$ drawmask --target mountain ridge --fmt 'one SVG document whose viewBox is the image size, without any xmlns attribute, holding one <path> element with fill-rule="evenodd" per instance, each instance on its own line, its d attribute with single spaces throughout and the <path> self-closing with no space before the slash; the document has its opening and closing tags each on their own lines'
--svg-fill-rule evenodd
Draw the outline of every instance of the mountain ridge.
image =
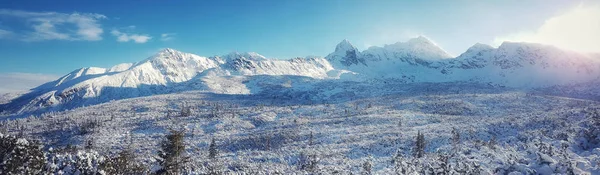
<svg viewBox="0 0 600 175">
<path fill-rule="evenodd" d="M 540 87 L 587 82 L 600 78 L 600 64 L 598 60 L 586 55 L 564 50 L 551 46 L 539 44 L 506 42 L 496 48 L 480 43 L 475 44 L 457 57 L 452 57 L 428 38 L 419 37 L 403 42 L 399 42 L 381 47 L 376 46 L 360 51 L 345 39 L 338 44 L 333 52 L 325 57 L 316 57 L 294 58 L 286 60 L 270 59 L 253 52 L 240 53 L 233 52 L 220 56 L 205 57 L 166 48 L 154 55 L 136 63 L 122 63 L 109 68 L 88 67 L 77 69 L 56 80 L 35 88 L 29 93 L 15 99 L 9 103 L 0 105 L 0 110 L 15 113 L 29 112 L 44 109 L 67 109 L 82 104 L 93 104 L 110 100 L 166 93 L 183 90 L 199 90 L 216 93 L 252 94 L 263 88 L 255 86 L 268 85 L 271 79 L 258 76 L 304 76 L 314 81 L 328 80 L 343 81 L 387 80 L 403 83 L 469 81 L 515 87 Z M 290 83 L 279 84 L 289 89 Z"/>
</svg>

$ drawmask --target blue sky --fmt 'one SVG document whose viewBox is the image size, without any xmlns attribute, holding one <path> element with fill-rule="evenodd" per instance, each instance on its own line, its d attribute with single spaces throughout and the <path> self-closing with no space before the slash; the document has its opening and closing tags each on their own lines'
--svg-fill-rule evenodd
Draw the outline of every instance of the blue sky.
<svg viewBox="0 0 600 175">
<path fill-rule="evenodd" d="M 536 31 L 550 19 L 576 8 L 598 5 L 597 1 L 533 0 L 523 1 L 514 0 L 498 1 L 404 1 L 388 0 L 366 1 L 344 0 L 316 0 L 206 1 L 82 1 L 78 0 L 62 1 L 33 0 L 29 1 L 0 1 L 0 73 L 26 73 L 50 75 L 62 75 L 80 67 L 109 67 L 119 63 L 140 61 L 160 50 L 167 47 L 204 56 L 222 55 L 233 51 L 244 52 L 257 52 L 267 57 L 287 59 L 292 57 L 313 55 L 324 56 L 331 52 L 341 40 L 347 39 L 360 49 L 403 41 L 421 35 L 428 37 L 452 55 L 458 55 L 477 42 L 495 45 L 500 39 L 515 40 L 536 36 Z"/>
</svg>

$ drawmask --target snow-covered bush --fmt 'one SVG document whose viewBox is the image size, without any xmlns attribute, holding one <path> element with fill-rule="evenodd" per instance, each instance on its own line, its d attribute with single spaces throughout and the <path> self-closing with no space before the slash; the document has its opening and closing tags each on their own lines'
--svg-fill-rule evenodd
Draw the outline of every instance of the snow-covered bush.
<svg viewBox="0 0 600 175">
<path fill-rule="evenodd" d="M 75 152 L 55 152 L 51 150 L 48 157 L 48 169 L 46 173 L 51 174 L 96 174 L 101 172 L 99 168 L 101 164 L 105 161 L 105 157 L 101 155 L 97 152 L 92 150 L 79 150 Z"/>
<path fill-rule="evenodd" d="M 88 121 L 83 122 L 85 123 L 80 124 L 78 130 L 80 135 L 84 135 L 89 134 L 94 132 L 96 128 L 98 128 L 100 124 L 97 120 L 90 120 Z"/>
<path fill-rule="evenodd" d="M 405 157 L 399 152 L 393 157 L 392 162 L 393 172 L 400 175 L 403 174 L 481 174 L 485 171 L 481 167 L 476 161 L 467 159 L 466 157 L 460 155 L 441 153 L 429 154 L 425 156 L 420 158 L 410 157 Z"/>
<path fill-rule="evenodd" d="M 147 173 L 147 169 L 143 165 L 139 163 L 135 160 L 135 156 L 131 149 L 127 148 L 118 153 L 116 156 L 110 157 L 100 164 L 99 171 L 100 174 L 110 175 L 115 174 L 131 175 L 136 174 L 143 174 Z"/>
<path fill-rule="evenodd" d="M 35 141 L 29 141 L 23 138 L 18 138 L 13 136 L 7 135 L 0 133 L 0 174 L 42 174 L 45 167 L 46 162 L 45 158 L 45 154 L 42 150 L 42 146 L 39 142 Z"/>
<path fill-rule="evenodd" d="M 587 150 L 595 148 L 600 147 L 600 109 L 586 109 L 583 113 L 587 122 L 584 122 L 583 125 L 582 129 L 579 133 L 580 139 L 581 137 L 580 144 L 581 148 Z"/>
</svg>

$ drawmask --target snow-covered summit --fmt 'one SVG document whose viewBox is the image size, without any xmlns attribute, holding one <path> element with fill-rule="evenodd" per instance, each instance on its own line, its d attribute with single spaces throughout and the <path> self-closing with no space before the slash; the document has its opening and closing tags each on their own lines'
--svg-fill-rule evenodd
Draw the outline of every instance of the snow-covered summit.
<svg viewBox="0 0 600 175">
<path fill-rule="evenodd" d="M 423 36 L 418 36 L 420 37 L 410 39 L 406 42 L 398 42 L 394 44 L 389 45 L 385 45 L 382 50 L 375 47 L 369 49 L 364 51 L 365 52 L 374 55 L 391 54 L 393 57 L 402 59 L 403 58 L 408 58 L 428 60 L 435 60 L 452 58 L 452 56 L 450 55 L 441 48 L 427 38 Z M 385 53 L 380 53 L 383 51 Z"/>
<path fill-rule="evenodd" d="M 492 60 L 495 52 L 495 48 L 491 46 L 486 44 L 477 43 L 466 50 L 465 52 L 460 55 L 455 59 L 450 61 L 450 66 L 458 67 L 466 69 L 482 68 L 488 65 Z"/>
<path fill-rule="evenodd" d="M 482 51 L 487 50 L 491 50 L 495 49 L 495 48 L 489 45 L 480 43 L 477 43 L 473 45 L 474 46 L 469 47 L 465 53 L 470 53 Z"/>
<path fill-rule="evenodd" d="M 345 39 L 343 40 L 339 43 L 336 45 L 335 52 L 344 52 L 353 50 L 357 50 L 356 47 L 351 44 L 349 40 Z"/>
<path fill-rule="evenodd" d="M 413 64 L 429 64 L 428 62 L 445 59 L 452 58 L 451 56 L 429 39 L 423 36 L 419 36 L 419 37 L 411 39 L 405 42 L 399 42 L 383 46 L 384 47 L 373 46 L 361 52 L 347 40 L 344 40 L 337 45 L 335 51 L 326 57 L 334 65 L 338 65 L 338 67 L 342 68 L 366 66 L 370 66 L 380 64 L 389 64 L 384 62 L 390 61 L 398 63 Z"/>
<path fill-rule="evenodd" d="M 334 52 L 325 57 L 327 58 L 326 59 L 334 64 L 337 64 L 341 66 L 348 66 L 362 64 L 362 65 L 366 65 L 365 61 L 360 55 L 360 53 L 357 48 L 350 43 L 347 39 L 345 39 L 339 43 L 336 47 Z"/>
<path fill-rule="evenodd" d="M 443 59 L 452 58 L 452 56 L 450 55 L 440 47 L 429 39 L 423 36 L 418 36 L 420 37 L 410 39 L 405 43 L 401 43 L 399 42 L 393 45 L 389 45 L 389 46 L 394 47 L 399 47 L 399 49 L 403 49 L 410 50 L 414 53 L 418 54 L 422 54 L 419 56 L 426 59 Z"/>
</svg>

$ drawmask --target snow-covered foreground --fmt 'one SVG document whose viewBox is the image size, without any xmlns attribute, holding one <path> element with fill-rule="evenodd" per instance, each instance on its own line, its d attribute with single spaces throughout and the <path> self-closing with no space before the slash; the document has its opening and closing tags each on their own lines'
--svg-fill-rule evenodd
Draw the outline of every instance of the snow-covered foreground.
<svg viewBox="0 0 600 175">
<path fill-rule="evenodd" d="M 48 149 L 62 148 L 70 144 L 77 145 L 79 157 L 94 157 L 114 155 L 126 147 L 133 147 L 138 160 L 144 162 L 146 167 L 156 170 L 159 145 L 170 129 L 185 130 L 186 153 L 191 157 L 187 174 L 206 174 L 208 164 L 217 166 L 223 172 L 231 174 L 255 173 L 276 174 L 311 173 L 338 174 L 363 173 L 371 164 L 373 174 L 392 174 L 403 171 L 411 175 L 411 169 L 421 173 L 446 169 L 458 173 L 507 174 L 511 172 L 519 172 L 525 174 L 548 174 L 555 173 L 600 174 L 600 150 L 599 146 L 600 120 L 597 114 L 600 103 L 595 101 L 544 95 L 539 93 L 467 83 L 414 83 L 377 85 L 378 90 L 350 84 L 335 86 L 341 88 L 336 95 L 327 96 L 328 101 L 301 100 L 302 94 L 284 96 L 274 92 L 268 95 L 229 95 L 192 91 L 120 100 L 61 112 L 47 113 L 37 116 L 5 120 L 1 125 L 8 133 L 42 141 Z M 414 158 L 413 151 L 418 132 L 423 133 L 425 140 L 425 157 Z M 316 169 L 303 168 L 303 155 L 315 155 Z M 208 148 L 213 137 L 218 145 L 217 160 L 208 158 Z M 461 138 L 452 140 L 454 129 Z M 356 93 L 349 96 L 344 90 L 352 90 Z M 89 149 L 83 149 L 88 143 L 92 143 Z"/>
</svg>

